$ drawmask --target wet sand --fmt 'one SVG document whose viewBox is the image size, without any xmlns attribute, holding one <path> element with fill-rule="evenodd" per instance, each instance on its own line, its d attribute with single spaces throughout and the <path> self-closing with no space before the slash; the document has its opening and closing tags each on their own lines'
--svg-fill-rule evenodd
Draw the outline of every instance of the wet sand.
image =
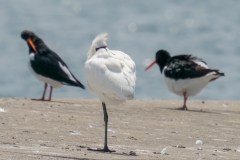
<svg viewBox="0 0 240 160">
<path fill-rule="evenodd" d="M 101 103 L 96 99 L 54 99 L 50 102 L 33 101 L 29 99 L 0 98 L 0 159 L 20 159 L 24 160 L 31 159 L 110 159 L 214 159 L 240 159 L 240 137 L 240 101 L 202 101 L 198 100 L 188 101 L 188 111 L 182 111 L 174 109 L 181 106 L 183 102 L 176 100 L 141 100 L 127 101 L 124 105 L 116 106 L 107 106 L 109 119 L 108 138 L 109 148 L 117 151 L 114 153 L 100 153 L 87 150 L 88 147 L 95 147 L 102 148 L 104 139 L 104 128 L 103 113 Z M 196 144 L 196 140 L 201 140 L 203 144 Z"/>
</svg>

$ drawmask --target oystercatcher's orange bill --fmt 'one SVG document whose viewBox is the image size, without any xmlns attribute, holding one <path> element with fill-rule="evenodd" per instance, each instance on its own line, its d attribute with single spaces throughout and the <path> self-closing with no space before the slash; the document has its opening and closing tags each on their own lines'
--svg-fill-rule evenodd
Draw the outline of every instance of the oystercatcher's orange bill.
<svg viewBox="0 0 240 160">
<path fill-rule="evenodd" d="M 28 38 L 27 41 L 32 48 L 36 53 L 38 53 L 35 46 L 30 38 Z"/>
<path fill-rule="evenodd" d="M 156 63 L 156 60 L 154 61 L 147 67 L 146 67 L 144 71 L 146 71 Z"/>
</svg>

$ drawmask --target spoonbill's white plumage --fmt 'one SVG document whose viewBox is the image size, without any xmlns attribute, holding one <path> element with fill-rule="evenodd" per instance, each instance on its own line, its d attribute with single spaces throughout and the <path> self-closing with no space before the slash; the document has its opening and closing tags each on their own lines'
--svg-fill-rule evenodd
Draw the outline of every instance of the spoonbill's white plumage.
<svg viewBox="0 0 240 160">
<path fill-rule="evenodd" d="M 130 100 L 134 99 L 134 95 L 136 76 L 136 70 L 134 61 L 126 54 L 120 51 L 112 50 L 107 49 L 107 35 L 108 34 L 104 33 L 97 36 L 93 41 L 89 51 L 87 55 L 87 60 L 85 63 L 85 73 L 87 80 L 87 85 L 90 91 L 98 97 L 102 103 L 104 115 L 105 127 L 105 141 L 104 148 L 101 150 L 98 149 L 98 151 L 112 152 L 108 149 L 107 140 L 107 129 L 108 117 L 106 107 L 106 105 L 117 105 L 122 103 L 126 101 L 126 100 Z"/>
</svg>

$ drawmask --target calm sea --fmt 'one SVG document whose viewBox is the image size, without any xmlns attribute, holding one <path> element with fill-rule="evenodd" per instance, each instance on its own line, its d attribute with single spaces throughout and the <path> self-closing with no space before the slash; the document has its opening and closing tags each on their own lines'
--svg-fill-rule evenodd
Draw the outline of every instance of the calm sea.
<svg viewBox="0 0 240 160">
<path fill-rule="evenodd" d="M 92 41 L 97 34 L 104 32 L 108 32 L 109 36 L 108 47 L 112 49 L 124 51 L 135 61 L 137 68 L 137 83 L 135 95 L 136 98 L 179 99 L 181 98 L 169 92 L 165 85 L 157 65 L 153 67 L 148 71 L 144 72 L 144 68 L 154 59 L 156 51 L 160 49 L 168 50 L 172 55 L 183 54 L 192 54 L 205 60 L 210 68 L 219 69 L 227 75 L 209 84 L 201 93 L 194 97 L 196 99 L 240 99 L 240 8 L 240 1 L 236 0 L 185 0 L 183 1 L 175 0 L 63 0 L 0 0 L 0 87 L 0 97 L 33 97 L 37 98 L 41 96 L 43 91 L 43 83 L 39 82 L 29 71 L 27 67 L 28 59 L 28 49 L 25 41 L 20 38 L 20 34 L 22 30 L 31 30 L 41 37 L 49 47 L 57 53 L 67 64 L 75 76 L 84 84 L 86 84 L 83 67 L 86 60 L 86 54 Z M 53 97 L 74 97 L 89 98 L 96 97 L 88 91 L 78 88 L 65 86 L 59 89 L 55 89 L 53 93 Z"/>
</svg>

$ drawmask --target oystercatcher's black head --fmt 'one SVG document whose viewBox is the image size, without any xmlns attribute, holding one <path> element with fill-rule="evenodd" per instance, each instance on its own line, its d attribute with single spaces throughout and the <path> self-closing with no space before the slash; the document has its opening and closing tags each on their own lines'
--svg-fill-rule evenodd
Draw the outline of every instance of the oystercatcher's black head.
<svg viewBox="0 0 240 160">
<path fill-rule="evenodd" d="M 21 36 L 21 38 L 24 38 L 22 39 L 27 40 L 29 37 L 31 39 L 36 36 L 35 35 L 33 32 L 26 30 L 24 31 L 22 31 Z"/>
<path fill-rule="evenodd" d="M 166 51 L 164 50 L 161 50 L 157 51 L 155 58 L 155 61 L 152 62 L 145 70 L 145 71 L 149 69 L 151 67 L 156 63 L 159 65 L 161 73 L 162 73 L 163 69 L 165 66 L 169 58 L 171 58 L 170 54 Z"/>
<path fill-rule="evenodd" d="M 24 31 L 22 31 L 21 36 L 21 38 L 25 40 L 27 43 L 29 47 L 29 52 L 34 52 L 32 53 L 38 54 L 38 53 L 40 54 L 44 52 L 47 48 L 47 47 L 44 43 L 41 38 L 40 38 L 33 32 L 26 30 Z"/>
<path fill-rule="evenodd" d="M 159 66 L 162 74 L 163 69 L 165 66 L 169 58 L 171 58 L 170 53 L 165 50 L 159 50 L 156 54 L 156 58 L 155 56 L 156 60 L 156 62 Z"/>
</svg>

